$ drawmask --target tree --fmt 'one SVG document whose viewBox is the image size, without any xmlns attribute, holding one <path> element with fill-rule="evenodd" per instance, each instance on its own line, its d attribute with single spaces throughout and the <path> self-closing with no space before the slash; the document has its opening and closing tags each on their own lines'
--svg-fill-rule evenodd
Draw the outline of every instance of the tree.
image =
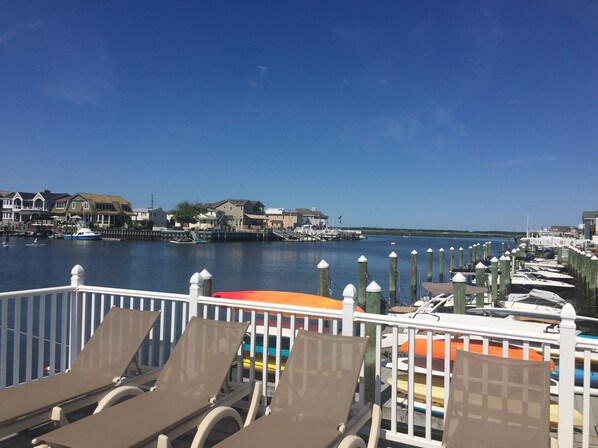
<svg viewBox="0 0 598 448">
<path fill-rule="evenodd" d="M 193 204 L 187 201 L 177 204 L 176 208 L 171 211 L 176 221 L 182 224 L 189 223 L 193 224 L 197 222 L 197 216 L 205 212 L 205 208 L 198 204 L 197 203 Z"/>
</svg>

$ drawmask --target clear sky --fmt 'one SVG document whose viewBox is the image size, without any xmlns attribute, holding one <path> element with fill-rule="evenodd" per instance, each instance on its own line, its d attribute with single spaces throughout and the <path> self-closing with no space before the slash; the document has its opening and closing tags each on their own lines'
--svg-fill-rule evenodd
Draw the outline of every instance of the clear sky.
<svg viewBox="0 0 598 448">
<path fill-rule="evenodd" d="M 36 192 L 47 187 L 55 192 L 117 194 L 131 201 L 134 207 L 156 206 L 171 210 L 180 201 L 214 202 L 225 198 L 259 200 L 268 207 L 317 208 L 330 216 L 330 224 L 348 226 L 482 230 L 525 230 L 527 219 L 531 227 L 580 224 L 583 210 L 598 210 L 598 1 L 444 1 L 245 1 L 0 1 L 0 190 Z"/>
</svg>

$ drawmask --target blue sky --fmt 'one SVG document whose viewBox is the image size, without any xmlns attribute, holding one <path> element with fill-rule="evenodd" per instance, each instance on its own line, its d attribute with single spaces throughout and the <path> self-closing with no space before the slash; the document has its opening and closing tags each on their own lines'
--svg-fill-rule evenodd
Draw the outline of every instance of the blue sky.
<svg viewBox="0 0 598 448">
<path fill-rule="evenodd" d="M 169 210 L 182 200 L 211 202 L 226 198 L 259 200 L 269 207 L 300 208 L 315 207 L 330 215 L 331 224 L 349 226 L 483 230 L 524 230 L 528 219 L 531 227 L 580 224 L 582 211 L 598 209 L 596 178 L 598 137 L 598 2 L 590 1 L 326 1 L 225 1 L 221 2 L 91 1 L 0 1 L 0 190 L 82 192 L 123 195 L 136 207 L 149 206 L 152 193 L 155 205 Z"/>
</svg>

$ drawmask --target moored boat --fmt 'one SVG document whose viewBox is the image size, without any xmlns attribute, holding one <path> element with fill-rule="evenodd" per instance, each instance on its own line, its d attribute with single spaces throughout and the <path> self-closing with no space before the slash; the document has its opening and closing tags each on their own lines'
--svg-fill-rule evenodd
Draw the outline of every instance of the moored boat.
<svg viewBox="0 0 598 448">
<path fill-rule="evenodd" d="M 64 234 L 64 240 L 101 240 L 101 233 L 93 232 L 91 229 L 84 227 L 77 229 L 76 233 L 70 234 Z"/>
</svg>

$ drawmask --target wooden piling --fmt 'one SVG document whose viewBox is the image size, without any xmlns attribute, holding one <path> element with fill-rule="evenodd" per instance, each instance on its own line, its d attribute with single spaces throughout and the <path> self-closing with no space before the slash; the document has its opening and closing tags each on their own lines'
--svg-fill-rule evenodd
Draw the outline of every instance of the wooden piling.
<svg viewBox="0 0 598 448">
<path fill-rule="evenodd" d="M 367 275 L 367 258 L 363 255 L 358 258 L 358 304 L 364 309 L 366 302 Z"/>
<path fill-rule="evenodd" d="M 392 307 L 396 306 L 397 302 L 397 264 L 398 258 L 397 254 L 393 251 L 389 256 L 389 306 Z"/>
<path fill-rule="evenodd" d="M 325 297 L 330 297 L 330 293 L 329 286 L 330 283 L 329 278 L 329 265 L 324 259 L 317 265 L 318 271 L 318 295 Z"/>
<path fill-rule="evenodd" d="M 465 286 L 466 279 L 461 273 L 457 273 L 452 279 L 453 288 L 454 302 L 453 312 L 456 314 L 465 314 L 466 307 L 465 306 Z"/>
<path fill-rule="evenodd" d="M 427 251 L 427 280 L 428 282 L 432 282 L 433 278 L 433 251 L 430 247 Z"/>
<path fill-rule="evenodd" d="M 458 266 L 459 268 L 463 268 L 464 266 L 464 251 L 463 247 L 460 247 L 458 250 Z"/>
<path fill-rule="evenodd" d="M 439 248 L 439 267 L 438 280 L 441 284 L 442 283 L 444 282 L 445 270 L 445 252 L 443 248 Z"/>
<path fill-rule="evenodd" d="M 212 287 L 213 279 L 211 273 L 205 269 L 200 272 L 200 277 L 202 278 L 203 282 L 202 295 L 205 297 L 210 297 L 212 294 Z"/>
<path fill-rule="evenodd" d="M 418 299 L 417 294 L 417 279 L 418 275 L 417 256 L 417 251 L 413 250 L 411 253 L 411 296 L 411 305 Z"/>
<path fill-rule="evenodd" d="M 476 266 L 476 286 L 482 287 L 486 287 L 486 275 L 485 270 L 486 266 L 480 262 Z M 476 296 L 476 308 L 483 308 L 485 304 L 485 293 L 477 293 Z"/>
<path fill-rule="evenodd" d="M 374 402 L 375 398 L 376 386 L 376 325 L 372 323 L 366 323 L 365 333 L 368 338 L 368 342 L 365 357 L 365 402 Z M 379 314 L 381 301 L 381 288 L 375 281 L 367 286 L 366 296 L 367 296 L 365 309 L 367 313 Z"/>
<path fill-rule="evenodd" d="M 496 305 L 498 298 L 498 270 L 499 260 L 494 256 L 491 261 L 491 294 L 492 300 L 494 305 Z"/>
<path fill-rule="evenodd" d="M 508 264 L 508 258 L 504 255 L 499 258 L 500 265 L 500 269 L 499 292 L 499 300 L 504 300 L 507 294 L 506 292 L 507 286 Z"/>
<path fill-rule="evenodd" d="M 449 272 L 453 272 L 455 265 L 455 251 L 454 247 L 450 247 L 449 252 Z"/>
</svg>

